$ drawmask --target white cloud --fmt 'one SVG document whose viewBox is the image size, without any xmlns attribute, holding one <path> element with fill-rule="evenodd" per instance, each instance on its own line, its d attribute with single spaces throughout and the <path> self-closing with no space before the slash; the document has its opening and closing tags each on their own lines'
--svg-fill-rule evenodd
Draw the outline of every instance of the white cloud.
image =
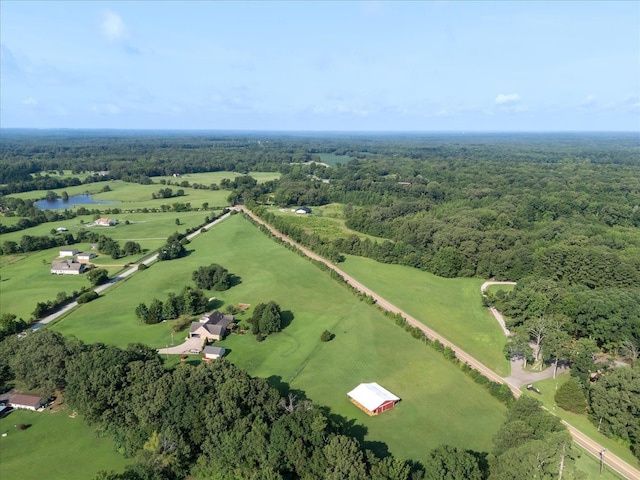
<svg viewBox="0 0 640 480">
<path fill-rule="evenodd" d="M 584 107 L 586 106 L 590 106 L 594 104 L 596 99 L 595 95 L 591 94 L 590 94 L 579 104 Z"/>
<path fill-rule="evenodd" d="M 117 14 L 111 11 L 106 11 L 103 16 L 103 20 L 100 26 L 103 34 L 108 41 L 114 43 L 124 39 L 126 35 L 126 27 L 121 17 Z"/>
<path fill-rule="evenodd" d="M 519 94 L 514 93 L 512 94 L 498 94 L 496 98 L 495 99 L 495 103 L 499 105 L 503 105 L 512 104 L 519 101 L 521 99 L 520 98 Z"/>
<path fill-rule="evenodd" d="M 21 102 L 25 105 L 34 106 L 38 104 L 38 102 L 32 97 L 27 97 Z"/>
</svg>

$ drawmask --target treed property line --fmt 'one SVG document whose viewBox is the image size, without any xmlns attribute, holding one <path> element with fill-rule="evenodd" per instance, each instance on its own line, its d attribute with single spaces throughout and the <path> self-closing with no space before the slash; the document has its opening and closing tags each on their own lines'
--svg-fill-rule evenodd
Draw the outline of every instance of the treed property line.
<svg viewBox="0 0 640 480">
<path fill-rule="evenodd" d="M 244 213 L 256 223 L 267 229 L 274 237 L 296 249 L 311 259 L 323 264 L 332 271 L 341 276 L 343 281 L 358 291 L 372 298 L 379 307 L 395 315 L 401 315 L 408 324 L 419 329 L 431 340 L 440 342 L 445 347 L 449 347 L 460 361 L 464 362 L 484 375 L 490 380 L 498 383 L 507 385 L 516 399 L 522 395 L 521 390 L 442 336 L 406 313 L 371 290 L 350 276 L 326 259 L 294 241 L 274 228 L 248 209 L 241 205 L 237 205 L 235 209 Z M 562 423 L 567 427 L 575 443 L 621 475 L 630 480 L 640 480 L 640 470 L 608 451 L 600 444 L 561 418 Z"/>
</svg>

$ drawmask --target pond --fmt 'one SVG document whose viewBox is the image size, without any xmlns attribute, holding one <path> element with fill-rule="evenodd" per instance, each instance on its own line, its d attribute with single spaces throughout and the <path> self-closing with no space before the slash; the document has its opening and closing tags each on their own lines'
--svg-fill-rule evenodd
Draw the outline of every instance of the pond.
<svg viewBox="0 0 640 480">
<path fill-rule="evenodd" d="M 118 203 L 111 201 L 101 201 L 92 199 L 91 195 L 87 194 L 77 195 L 71 196 L 66 201 L 60 198 L 53 200 L 39 200 L 34 203 L 37 208 L 41 210 L 62 209 L 74 208 L 76 205 L 107 204 Z"/>
</svg>

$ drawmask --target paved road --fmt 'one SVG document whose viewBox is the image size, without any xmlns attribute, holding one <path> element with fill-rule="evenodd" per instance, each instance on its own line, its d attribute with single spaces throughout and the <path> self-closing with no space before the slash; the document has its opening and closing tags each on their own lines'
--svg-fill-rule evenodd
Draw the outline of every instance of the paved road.
<svg viewBox="0 0 640 480">
<path fill-rule="evenodd" d="M 503 378 L 434 331 L 427 327 L 350 276 L 330 262 L 287 237 L 266 223 L 252 212 L 242 206 L 235 207 L 246 214 L 258 223 L 264 226 L 276 237 L 294 246 L 311 258 L 321 262 L 342 276 L 348 284 L 360 291 L 374 298 L 377 304 L 388 311 L 401 314 L 409 324 L 422 330 L 427 337 L 433 340 L 437 339 L 444 345 L 450 347 L 456 354 L 457 358 L 467 363 L 491 380 L 508 385 L 516 398 L 520 397 L 522 393 L 519 388 L 507 379 Z M 610 452 L 606 452 L 603 458 L 605 464 L 630 480 L 640 480 L 640 470 L 624 461 Z M 598 458 L 605 448 L 563 420 L 576 443 L 588 452 Z"/>
<path fill-rule="evenodd" d="M 61 309 L 40 320 L 32 326 L 32 330 L 38 330 L 43 326 L 64 315 L 79 304 L 75 301 L 70 303 Z M 106 283 L 95 288 L 94 291 L 99 294 L 112 286 L 116 283 L 126 278 L 136 272 L 138 268 L 138 264 L 133 266 L 121 273 L 117 276 L 112 278 Z M 201 233 L 203 229 L 208 230 L 230 216 L 232 212 L 228 212 L 219 218 L 211 222 L 200 229 L 188 235 L 186 239 L 191 240 Z M 156 261 L 158 257 L 158 253 L 156 253 L 144 259 L 141 261 L 147 266 Z"/>
</svg>

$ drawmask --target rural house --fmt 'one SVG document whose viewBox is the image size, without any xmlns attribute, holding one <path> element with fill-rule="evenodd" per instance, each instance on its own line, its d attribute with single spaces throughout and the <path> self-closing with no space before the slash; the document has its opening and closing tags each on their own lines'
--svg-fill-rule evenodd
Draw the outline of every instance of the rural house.
<svg viewBox="0 0 640 480">
<path fill-rule="evenodd" d="M 44 406 L 46 402 L 42 400 L 40 396 L 32 394 L 27 394 L 15 393 L 8 398 L 7 402 L 7 406 L 18 409 L 25 409 L 35 411 L 39 409 Z"/>
<path fill-rule="evenodd" d="M 372 383 L 363 383 L 359 385 L 347 394 L 354 404 L 371 416 L 379 414 L 394 407 L 401 399 L 378 384 L 374 382 Z"/>
<path fill-rule="evenodd" d="M 229 325 L 234 322 L 234 317 L 230 315 L 225 315 L 217 310 L 209 314 L 205 314 L 198 322 L 192 322 L 189 332 L 189 338 L 203 338 L 208 341 L 217 340 L 222 340 L 226 334 Z"/>
<path fill-rule="evenodd" d="M 95 220 L 94 225 L 99 226 L 112 226 L 116 224 L 115 220 L 108 218 L 97 218 L 99 219 Z"/>
<path fill-rule="evenodd" d="M 85 270 L 85 264 L 77 262 L 73 260 L 61 260 L 63 261 L 53 260 L 51 267 L 51 274 L 73 275 L 83 274 Z"/>
<path fill-rule="evenodd" d="M 225 354 L 226 350 L 222 347 L 212 346 L 206 346 L 203 351 L 204 355 L 202 360 L 208 361 L 221 358 Z"/>
<path fill-rule="evenodd" d="M 59 252 L 59 257 L 63 258 L 66 257 L 72 257 L 78 254 L 78 250 L 76 249 L 61 249 Z"/>
</svg>

